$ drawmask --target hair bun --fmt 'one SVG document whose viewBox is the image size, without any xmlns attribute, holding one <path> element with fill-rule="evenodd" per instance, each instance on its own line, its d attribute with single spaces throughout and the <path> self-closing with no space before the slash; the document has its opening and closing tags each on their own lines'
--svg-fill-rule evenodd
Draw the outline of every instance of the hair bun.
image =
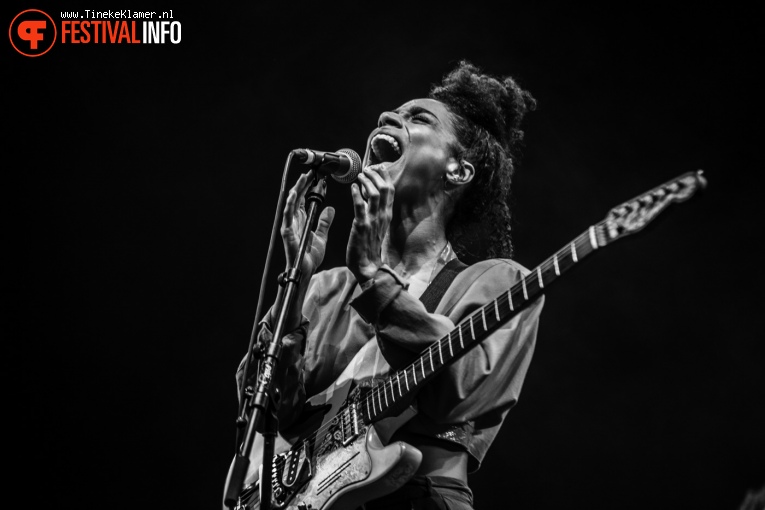
<svg viewBox="0 0 765 510">
<path fill-rule="evenodd" d="M 523 137 L 523 132 L 519 128 L 526 113 L 535 109 L 536 101 L 528 91 L 522 89 L 512 77 L 499 78 L 483 73 L 477 66 L 463 59 L 443 80 L 442 84 L 433 88 L 429 96 L 445 103 L 451 111 L 490 133 L 513 157 L 519 143 Z"/>
</svg>

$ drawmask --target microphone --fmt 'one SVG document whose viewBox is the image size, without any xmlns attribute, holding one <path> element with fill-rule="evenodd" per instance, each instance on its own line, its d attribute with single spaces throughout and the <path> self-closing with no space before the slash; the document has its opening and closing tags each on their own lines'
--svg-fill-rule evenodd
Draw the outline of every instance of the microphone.
<svg viewBox="0 0 765 510">
<path fill-rule="evenodd" d="M 299 163 L 310 165 L 319 172 L 331 175 L 333 179 L 341 183 L 349 183 L 353 182 L 361 171 L 361 160 L 359 156 L 355 151 L 348 149 L 341 149 L 336 152 L 329 152 L 315 151 L 308 149 L 297 149 L 293 151 L 293 155 Z"/>
</svg>

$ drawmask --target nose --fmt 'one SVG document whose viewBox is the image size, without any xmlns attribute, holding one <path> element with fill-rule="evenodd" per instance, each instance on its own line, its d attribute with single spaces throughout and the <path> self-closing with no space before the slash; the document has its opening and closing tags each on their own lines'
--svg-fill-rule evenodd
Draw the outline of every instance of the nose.
<svg viewBox="0 0 765 510">
<path fill-rule="evenodd" d="M 380 117 L 378 121 L 378 128 L 386 125 L 398 127 L 399 128 L 403 127 L 402 119 L 400 115 L 394 112 L 383 112 Z"/>
</svg>

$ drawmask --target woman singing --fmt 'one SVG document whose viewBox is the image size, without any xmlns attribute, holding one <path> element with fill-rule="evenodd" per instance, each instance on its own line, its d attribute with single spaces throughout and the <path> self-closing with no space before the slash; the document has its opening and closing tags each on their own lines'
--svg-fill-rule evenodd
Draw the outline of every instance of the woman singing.
<svg viewBox="0 0 765 510">
<path fill-rule="evenodd" d="M 335 210 L 328 207 L 322 212 L 310 251 L 301 262 L 302 280 L 286 325 L 277 383 L 282 395 L 278 416 L 282 432 L 298 426 L 305 400 L 324 391 L 342 376 L 354 378 L 356 385 L 373 387 L 383 376 L 410 363 L 426 347 L 447 335 L 463 318 L 509 289 L 528 271 L 509 258 L 512 254 L 508 200 L 523 133 L 519 128 L 524 115 L 535 107 L 534 99 L 510 77 L 499 79 L 485 74 L 463 61 L 423 98 L 415 99 L 380 115 L 376 128 L 369 135 L 361 174 L 351 188 L 355 214 L 347 247 L 346 266 L 319 272 Z M 389 442 L 402 441 L 422 452 L 422 460 L 414 476 L 397 491 L 365 503 L 364 509 L 472 509 L 473 499 L 467 484 L 467 473 L 477 470 L 510 408 L 517 400 L 533 352 L 543 299 L 539 299 L 449 366 L 416 394 L 416 415 L 395 431 Z M 305 218 L 304 196 L 312 181 L 311 173 L 301 176 L 287 197 L 281 231 L 288 260 L 294 259 Z M 456 275 L 435 300 L 431 314 L 421 298 L 444 268 Z M 268 313 L 260 325 L 260 338 L 269 339 L 274 322 L 273 311 Z"/>
</svg>

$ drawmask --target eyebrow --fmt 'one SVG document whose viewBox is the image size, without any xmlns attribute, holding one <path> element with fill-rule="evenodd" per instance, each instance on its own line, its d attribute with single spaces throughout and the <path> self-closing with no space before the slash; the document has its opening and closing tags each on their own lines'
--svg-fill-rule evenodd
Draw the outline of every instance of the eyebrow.
<svg viewBox="0 0 765 510">
<path fill-rule="evenodd" d="M 427 114 L 431 116 L 435 119 L 440 122 L 440 119 L 432 112 L 420 106 L 415 105 L 409 108 L 409 113 L 413 115 L 420 114 L 418 113 L 423 113 Z M 402 113 L 402 109 L 397 109 L 393 112 L 400 114 Z"/>
</svg>

